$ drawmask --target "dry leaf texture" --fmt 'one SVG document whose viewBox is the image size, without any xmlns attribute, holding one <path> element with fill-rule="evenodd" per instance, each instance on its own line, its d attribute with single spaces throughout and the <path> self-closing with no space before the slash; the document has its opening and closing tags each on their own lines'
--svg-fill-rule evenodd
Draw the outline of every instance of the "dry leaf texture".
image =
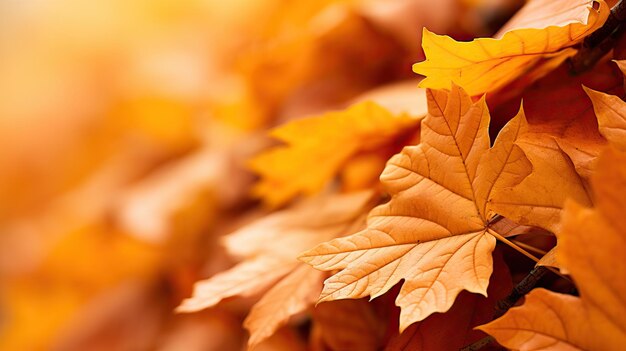
<svg viewBox="0 0 626 351">
<path fill-rule="evenodd" d="M 427 77 L 421 82 L 420 87 L 439 89 L 447 88 L 450 80 L 463 87 L 470 95 L 474 96 L 498 89 L 525 73 L 542 59 L 548 57 L 561 62 L 566 57 L 574 54 L 575 50 L 564 49 L 577 43 L 598 28 L 605 22 L 610 10 L 604 1 L 582 0 L 559 0 L 547 2 L 542 0 L 530 0 L 512 21 L 505 26 L 497 38 L 479 38 L 469 42 L 459 42 L 445 35 L 437 35 L 424 29 L 422 44 L 427 59 L 413 66 L 414 71 Z"/>
<path fill-rule="evenodd" d="M 626 154 L 610 149 L 601 156 L 596 173 L 593 178 L 593 185 L 597 200 L 595 207 L 587 208 L 572 201 L 568 202 L 562 220 L 562 231 L 558 234 L 559 248 L 556 253 L 558 263 L 570 272 L 580 292 L 580 297 L 560 294 L 541 289 L 535 290 L 529 294 L 521 307 L 514 308 L 497 320 L 479 328 L 494 336 L 502 345 L 515 349 L 527 351 L 536 350 L 580 350 L 601 351 L 622 350 L 626 342 L 626 303 L 624 299 L 626 292 L 626 262 L 615 257 L 621 257 L 626 243 L 626 227 L 623 220 L 623 213 L 626 203 L 623 196 L 617 195 L 626 193 Z"/>
<path fill-rule="evenodd" d="M 404 330 L 412 323 L 423 319 L 436 312 L 445 312 L 451 307 L 457 295 L 463 290 L 485 295 L 492 268 L 491 254 L 497 240 L 489 231 L 493 214 L 487 201 L 494 190 L 505 186 L 519 174 L 529 174 L 530 165 L 514 142 L 526 127 L 523 111 L 505 127 L 491 149 L 488 132 L 489 114 L 484 99 L 474 103 L 460 87 L 453 85 L 450 92 L 434 90 L 427 91 L 429 112 L 422 125 L 421 145 L 408 147 L 390 160 L 380 179 L 393 198 L 388 203 L 376 208 L 370 213 L 367 230 L 322 244 L 301 255 L 301 259 L 319 269 L 341 271 L 325 281 L 320 301 L 369 296 L 373 298 L 382 295 L 401 280 L 405 280 L 395 303 L 401 307 L 400 329 Z M 514 171 L 514 175 L 503 173 L 505 168 Z"/>
</svg>

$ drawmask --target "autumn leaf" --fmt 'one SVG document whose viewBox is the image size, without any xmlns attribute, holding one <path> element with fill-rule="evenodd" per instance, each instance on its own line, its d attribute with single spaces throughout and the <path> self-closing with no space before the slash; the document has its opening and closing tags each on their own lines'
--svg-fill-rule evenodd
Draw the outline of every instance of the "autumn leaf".
<svg viewBox="0 0 626 351">
<path fill-rule="evenodd" d="M 599 130 L 602 135 L 613 144 L 623 149 L 626 149 L 626 103 L 618 96 L 608 94 L 584 87 L 585 91 L 593 103 L 593 107 L 598 120 Z"/>
<path fill-rule="evenodd" d="M 581 84 L 613 93 L 622 91 L 622 78 L 616 76 L 614 66 L 609 63 L 599 64 L 594 73 L 576 77 L 569 77 L 566 67 L 562 67 L 535 84 L 523 95 L 524 107 L 529 125 L 528 131 L 515 142 L 522 150 L 533 166 L 534 173 L 521 176 L 514 186 L 496 190 L 490 202 L 496 212 L 520 224 L 538 226 L 554 233 L 559 231 L 561 214 L 567 197 L 590 207 L 592 201 L 590 191 L 589 178 L 594 168 L 595 159 L 607 142 L 598 131 L 598 121 L 594 113 L 594 109 Z M 503 111 L 495 111 L 496 118 L 501 118 L 512 112 L 518 102 L 513 100 Z"/>
<path fill-rule="evenodd" d="M 239 230 L 225 238 L 226 247 L 231 254 L 242 257 L 243 261 L 227 271 L 222 272 L 209 279 L 196 283 L 193 296 L 181 303 L 177 310 L 181 312 L 192 312 L 213 306 L 226 298 L 234 296 L 253 296 L 267 291 L 253 308 L 243 324 L 251 333 L 249 345 L 254 346 L 273 334 L 279 327 L 287 323 L 290 317 L 303 311 L 315 302 L 320 290 L 323 274 L 297 261 L 297 255 L 312 246 L 341 234 L 352 227 L 359 217 L 369 209 L 373 196 L 371 190 L 356 193 L 340 195 L 321 195 L 298 204 L 294 207 L 265 217 Z"/>
<path fill-rule="evenodd" d="M 461 347 L 485 336 L 485 334 L 472 328 L 492 319 L 496 301 L 509 293 L 511 288 L 511 278 L 500 254 L 494 254 L 494 272 L 491 277 L 487 298 L 467 292 L 461 293 L 450 310 L 445 313 L 437 313 L 430 316 L 423 321 L 413 324 L 401 334 L 398 333 L 398 319 L 399 309 L 393 305 L 399 286 L 395 287 L 384 295 L 368 303 L 366 299 L 328 301 L 318 304 L 313 311 L 314 340 L 317 344 L 322 343 L 329 346 L 325 348 L 312 348 L 316 350 L 378 350 L 384 349 L 388 351 L 410 350 L 417 351 L 440 350 L 457 350 Z"/>
<path fill-rule="evenodd" d="M 626 143 L 624 142 L 626 134 L 626 103 L 617 96 L 607 94 L 586 88 L 585 90 L 593 102 L 595 112 L 598 117 L 599 129 L 603 136 L 616 145 L 622 148 L 626 147 Z"/>
<path fill-rule="evenodd" d="M 614 146 L 623 147 L 623 138 L 626 128 L 626 103 L 616 95 L 608 94 L 582 86 L 585 92 L 589 97 L 593 105 L 593 111 L 597 117 L 598 128 L 600 133 Z M 576 147 L 569 145 L 570 153 L 577 152 L 581 154 L 588 159 L 584 164 L 587 168 L 581 169 L 577 169 L 578 173 L 589 178 L 592 173 L 595 172 L 595 165 L 596 153 L 589 155 L 589 150 L 581 151 L 581 143 Z M 537 265 L 550 266 L 560 268 L 562 273 L 570 274 L 557 264 L 556 253 L 559 247 L 555 247 L 540 259 Z M 622 72 L 623 72 L 624 61 L 615 61 Z M 592 139 L 586 134 L 585 141 Z M 615 93 L 621 89 L 612 89 Z M 561 145 L 564 145 L 564 141 L 561 141 Z M 566 193 L 564 195 L 571 195 L 571 193 Z M 578 114 L 579 120 L 582 115 Z M 564 174 L 560 173 L 561 177 Z"/>
<path fill-rule="evenodd" d="M 400 330 L 406 329 L 411 323 L 422 320 L 435 312 L 445 312 L 451 307 L 457 295 L 463 290 L 485 295 L 492 268 L 491 253 L 495 247 L 497 234 L 489 227 L 493 216 L 488 200 L 494 190 L 506 185 L 511 175 L 501 173 L 505 165 L 517 165 L 517 174 L 527 174 L 531 167 L 513 142 L 526 127 L 522 110 L 501 132 L 492 149 L 488 134 L 489 114 L 484 99 L 474 103 L 460 87 L 453 85 L 451 91 L 427 90 L 429 112 L 422 125 L 421 145 L 407 147 L 390 160 L 381 178 L 386 189 L 392 196 L 390 202 L 374 209 L 369 215 L 368 228 L 351 236 L 321 244 L 303 254 L 300 259 L 321 270 L 342 270 L 326 281 L 319 301 L 370 296 L 374 298 L 383 294 L 402 279 L 405 281 L 395 303 L 401 307 Z"/>
<path fill-rule="evenodd" d="M 496 302 L 508 294 L 511 288 L 511 278 L 506 265 L 499 254 L 494 254 L 494 272 L 491 277 L 487 298 L 467 292 L 461 293 L 450 310 L 444 313 L 436 313 L 422 321 L 413 324 L 401 334 L 398 333 L 398 319 L 399 309 L 393 305 L 399 286 L 395 287 L 380 297 L 368 303 L 366 299 L 335 300 L 318 304 L 313 311 L 313 329 L 315 346 L 321 343 L 329 346 L 326 348 L 318 347 L 313 350 L 379 350 L 384 349 L 388 351 L 410 350 L 417 351 L 442 350 L 457 350 L 461 347 L 485 336 L 485 333 L 471 329 L 492 319 Z"/>
<path fill-rule="evenodd" d="M 381 149 L 389 148 L 400 139 L 410 139 L 419 128 L 419 118 L 414 118 L 405 113 L 395 115 L 373 102 L 362 102 L 342 111 L 330 112 L 323 115 L 291 122 L 272 131 L 271 135 L 287 144 L 269 150 L 257 156 L 250 162 L 251 168 L 261 176 L 261 180 L 255 187 L 253 192 L 271 206 L 280 206 L 300 193 L 311 195 L 321 190 L 342 168 L 351 158 L 360 152 L 376 153 Z M 381 157 L 386 160 L 395 151 L 393 147 L 391 152 Z"/>
<path fill-rule="evenodd" d="M 420 322 L 413 324 L 402 333 L 391 338 L 385 350 L 390 351 L 402 351 L 406 350 L 419 351 L 444 350 L 457 350 L 485 336 L 482 332 L 472 329 L 477 326 L 493 319 L 494 307 L 499 299 L 503 298 L 509 293 L 512 286 L 510 275 L 501 255 L 494 253 L 494 270 L 490 279 L 487 297 L 467 292 L 461 292 L 450 309 L 444 313 L 437 313 L 432 315 Z"/>
<path fill-rule="evenodd" d="M 598 122 L 591 102 L 581 86 L 585 86 L 600 91 L 612 94 L 623 94 L 623 75 L 615 69 L 615 65 L 610 62 L 603 62 L 597 64 L 592 72 L 576 76 L 572 76 L 565 65 L 560 67 L 547 76 L 536 82 L 519 96 L 504 103 L 493 102 L 496 106 L 492 111 L 492 124 L 499 130 L 519 108 L 520 101 L 524 100 L 524 108 L 529 126 L 529 133 L 542 138 L 541 134 L 548 135 L 550 140 L 556 138 L 568 141 L 586 150 L 595 147 L 598 153 L 605 141 L 598 131 Z M 491 104 L 490 94 L 487 100 Z"/>
<path fill-rule="evenodd" d="M 540 0 L 530 0 L 517 14 L 494 38 L 481 38 L 468 42 L 458 42 L 447 36 L 436 35 L 424 29 L 422 44 L 427 59 L 413 66 L 414 72 L 426 76 L 419 86 L 426 88 L 440 89 L 447 88 L 450 80 L 463 87 L 470 95 L 474 96 L 497 90 L 528 71 L 542 59 L 549 58 L 559 63 L 577 51 L 569 48 L 597 29 L 605 22 L 610 10 L 605 1 L 579 0 L 560 0 L 547 2 Z M 557 63 L 548 67 L 556 68 Z"/>
<path fill-rule="evenodd" d="M 415 78 L 384 85 L 366 92 L 354 99 L 354 104 L 361 102 L 371 101 L 385 108 L 391 113 L 395 115 L 400 115 L 407 114 L 416 118 L 420 119 L 427 114 L 427 107 L 425 103 L 426 91 L 418 87 L 420 79 Z"/>
<path fill-rule="evenodd" d="M 285 0 L 90 2 L 0 1 L 3 17 L 0 39 L 0 141 L 0 267 L 0 350 L 163 350 L 249 350 L 260 351 L 442 350 L 475 349 L 494 339 L 474 327 L 500 317 L 537 284 L 566 296 L 539 289 L 509 315 L 525 329 L 497 330 L 503 342 L 522 342 L 513 349 L 530 348 L 558 337 L 579 349 L 615 349 L 626 344 L 624 261 L 626 152 L 624 76 L 626 49 L 626 3 L 615 0 L 394 0 L 321 0 L 302 2 Z M 544 276 L 555 265 L 573 277 Z M 537 261 L 530 253 L 544 255 L 537 268 L 513 249 Z M 503 349 L 494 342 L 481 350 Z"/>
<path fill-rule="evenodd" d="M 275 285 L 265 293 L 261 299 L 253 306 L 244 322 L 243 326 L 250 332 L 249 346 L 253 347 L 274 334 L 277 329 L 287 323 L 291 317 L 304 311 L 314 304 L 321 289 L 324 276 L 322 272 L 316 271 L 304 265 L 297 265 Z"/>
<path fill-rule="evenodd" d="M 626 192 L 626 154 L 608 148 L 600 159 L 592 182 L 597 201 L 594 207 L 585 207 L 568 200 L 562 219 L 562 231 L 557 233 L 558 241 L 557 260 L 572 276 L 580 292 L 580 297 L 560 294 L 541 289 L 537 289 L 531 292 L 522 306 L 512 309 L 499 319 L 479 328 L 494 336 L 501 345 L 520 350 L 603 350 L 621 350 L 626 343 L 626 304 L 623 297 L 626 292 L 626 265 L 623 260 L 617 260 L 626 244 L 626 228 L 623 224 L 623 211 L 626 206 L 623 196 L 617 195 Z"/>
<path fill-rule="evenodd" d="M 560 268 L 556 260 L 556 252 L 557 248 L 555 247 L 549 251 L 537 262 L 537 266 L 546 266 L 551 267 Z"/>
<path fill-rule="evenodd" d="M 533 172 L 521 178 L 517 185 L 495 189 L 490 203 L 495 212 L 523 225 L 537 226 L 548 230 L 554 233 L 558 232 L 560 227 L 559 219 L 566 198 L 570 197 L 587 205 L 591 204 L 591 197 L 587 192 L 583 181 L 570 157 L 560 148 L 555 140 L 548 139 L 544 142 L 538 142 L 532 138 L 523 138 L 516 143 L 532 166 Z M 548 146 L 544 144 L 552 142 Z"/>
</svg>

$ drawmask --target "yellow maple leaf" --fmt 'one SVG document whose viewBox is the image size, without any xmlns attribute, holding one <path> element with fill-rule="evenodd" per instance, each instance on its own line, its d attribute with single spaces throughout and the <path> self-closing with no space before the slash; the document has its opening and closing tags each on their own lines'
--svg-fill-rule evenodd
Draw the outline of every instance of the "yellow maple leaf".
<svg viewBox="0 0 626 351">
<path fill-rule="evenodd" d="M 605 22 L 610 10 L 605 1 L 581 0 L 558 0 L 554 1 L 530 0 L 500 32 L 495 38 L 479 38 L 469 42 L 458 42 L 448 36 L 435 34 L 424 29 L 422 44 L 427 59 L 413 66 L 414 71 L 427 77 L 421 82 L 420 87 L 438 89 L 447 88 L 450 80 L 464 87 L 471 96 L 497 90 L 526 72 L 546 57 L 560 62 L 577 52 L 566 47 L 574 45 L 598 28 Z M 547 65 L 546 67 L 556 68 L 557 65 Z"/>
<path fill-rule="evenodd" d="M 559 244 L 556 253 L 558 263 L 570 272 L 580 292 L 580 297 L 561 294 L 542 289 L 536 289 L 527 296 L 524 305 L 512 309 L 499 319 L 479 328 L 494 336 L 501 345 L 520 350 L 580 350 L 601 351 L 622 350 L 626 342 L 626 304 L 623 297 L 626 292 L 626 264 L 620 258 L 626 245 L 626 227 L 623 220 L 623 213 L 626 208 L 626 202 L 621 194 L 626 193 L 626 154 L 608 148 L 600 158 L 592 183 L 596 198 L 596 206 L 589 208 L 568 200 L 562 219 L 562 231 L 557 234 Z"/>
<path fill-rule="evenodd" d="M 491 211 L 488 201 L 493 190 L 507 185 L 508 177 L 501 172 L 507 164 L 518 166 L 518 173 L 529 173 L 530 165 L 513 142 L 526 127 L 523 110 L 502 131 L 491 149 L 488 131 L 489 113 L 484 99 L 474 103 L 460 87 L 453 85 L 450 92 L 433 90 L 427 90 L 429 112 L 422 125 L 421 144 L 406 148 L 390 160 L 381 178 L 386 189 L 392 196 L 390 202 L 374 209 L 369 216 L 367 229 L 353 235 L 321 244 L 300 256 L 302 260 L 321 270 L 342 270 L 326 281 L 319 301 L 382 295 L 402 279 L 405 281 L 395 303 L 401 307 L 400 330 L 435 313 L 447 311 L 452 305 L 457 295 L 463 290 L 485 295 L 492 268 L 492 254 L 498 234 L 494 232 L 490 222 L 495 214 Z"/>
<path fill-rule="evenodd" d="M 350 158 L 360 152 L 379 153 L 381 149 L 388 148 L 400 139 L 413 136 L 419 128 L 419 118 L 414 118 L 404 113 L 396 115 L 375 103 L 366 101 L 355 105 L 343 111 L 330 112 L 320 116 L 308 118 L 291 122 L 274 130 L 271 135 L 287 144 L 269 150 L 252 159 L 250 163 L 252 169 L 261 175 L 262 179 L 253 190 L 256 195 L 262 197 L 269 206 L 279 206 L 301 193 L 309 195 L 316 193 L 337 174 Z"/>
<path fill-rule="evenodd" d="M 370 209 L 373 196 L 371 190 L 348 194 L 324 195 L 301 202 L 294 207 L 263 218 L 226 237 L 225 241 L 228 251 L 232 254 L 243 258 L 243 261 L 227 271 L 219 273 L 209 279 L 197 282 L 192 297 L 183 301 L 177 310 L 183 312 L 192 312 L 213 306 L 226 298 L 234 296 L 253 296 L 267 291 L 252 309 L 244 322 L 244 326 L 250 331 L 249 346 L 254 346 L 272 335 L 278 328 L 287 323 L 291 316 L 301 312 L 313 304 L 320 291 L 323 273 L 313 269 L 295 259 L 299 253 L 321 242 L 337 236 L 352 228 L 355 221 Z"/>
</svg>

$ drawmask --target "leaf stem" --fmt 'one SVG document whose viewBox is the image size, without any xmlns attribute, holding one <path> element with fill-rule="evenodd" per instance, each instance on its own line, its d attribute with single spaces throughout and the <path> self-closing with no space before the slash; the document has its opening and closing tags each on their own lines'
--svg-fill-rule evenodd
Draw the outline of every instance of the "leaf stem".
<svg viewBox="0 0 626 351">
<path fill-rule="evenodd" d="M 491 336 L 487 336 L 475 342 L 460 349 L 460 351 L 475 351 L 479 350 L 495 341 L 495 339 Z"/>
<path fill-rule="evenodd" d="M 531 252 L 533 252 L 542 256 L 544 256 L 547 252 L 525 243 L 518 240 L 511 240 L 511 242 Z"/>
<path fill-rule="evenodd" d="M 533 289 L 549 270 L 546 266 L 537 266 L 531 270 L 527 276 L 514 287 L 510 294 L 496 303 L 496 309 L 494 315 L 494 319 L 498 318 L 508 311 L 512 307 L 524 296 Z M 460 351 L 475 351 L 479 350 L 495 341 L 495 340 L 492 336 L 487 336 L 467 346 L 463 347 Z"/>
<path fill-rule="evenodd" d="M 491 228 L 487 228 L 487 232 L 495 237 L 515 250 L 537 263 L 539 262 L 539 259 L 534 256 L 522 248 L 501 235 L 492 229 Z"/>
<path fill-rule="evenodd" d="M 534 251 L 543 255 L 547 253 L 538 249 L 526 244 L 520 242 L 515 240 L 511 241 L 506 238 L 493 229 L 488 227 L 486 231 L 495 237 L 515 250 L 534 261 L 535 263 L 539 263 L 539 259 L 534 256 L 524 249 L 526 248 L 531 251 Z M 547 266 L 543 266 L 548 270 L 562 277 L 567 280 L 569 279 L 558 271 L 559 270 Z M 501 215 L 496 215 L 489 221 L 488 226 L 493 224 L 499 221 L 505 217 L 499 216 Z"/>
<path fill-rule="evenodd" d="M 532 269 L 526 277 L 515 286 L 509 295 L 497 302 L 495 316 L 494 314 L 494 319 L 500 317 L 516 304 L 518 300 L 524 296 L 533 289 L 549 270 L 547 266 L 537 266 Z"/>
</svg>

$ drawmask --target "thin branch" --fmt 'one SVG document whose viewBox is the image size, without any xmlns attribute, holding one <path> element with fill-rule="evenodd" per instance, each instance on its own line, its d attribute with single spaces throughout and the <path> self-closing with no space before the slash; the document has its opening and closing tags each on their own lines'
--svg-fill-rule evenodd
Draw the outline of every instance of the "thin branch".
<svg viewBox="0 0 626 351">
<path fill-rule="evenodd" d="M 494 337 L 488 336 L 487 336 L 475 342 L 460 349 L 460 351 L 475 351 L 479 350 L 495 341 Z"/>
<path fill-rule="evenodd" d="M 621 0 L 613 7 L 604 25 L 586 38 L 577 54 L 570 59 L 570 73 L 574 75 L 580 74 L 590 69 L 615 46 L 617 42 L 626 30 L 624 23 L 626 22 L 626 3 Z"/>
<path fill-rule="evenodd" d="M 512 307 L 524 296 L 533 289 L 549 270 L 546 266 L 537 266 L 521 281 L 515 286 L 510 294 L 497 302 L 494 316 L 494 320 L 498 318 L 508 311 Z M 496 340 L 491 336 L 487 336 L 467 346 L 463 347 L 460 351 L 477 351 L 490 344 Z"/>
<path fill-rule="evenodd" d="M 612 7 L 608 17 L 604 25 L 586 38 L 583 43 L 583 47 L 593 47 L 598 46 L 601 42 L 612 34 L 626 19 L 626 4 L 621 0 L 617 4 Z"/>
<path fill-rule="evenodd" d="M 498 301 L 496 305 L 496 311 L 493 319 L 498 318 L 508 311 L 512 307 L 524 296 L 533 289 L 549 270 L 548 267 L 542 266 L 537 266 L 532 269 L 526 277 L 516 285 L 508 296 Z"/>
</svg>

